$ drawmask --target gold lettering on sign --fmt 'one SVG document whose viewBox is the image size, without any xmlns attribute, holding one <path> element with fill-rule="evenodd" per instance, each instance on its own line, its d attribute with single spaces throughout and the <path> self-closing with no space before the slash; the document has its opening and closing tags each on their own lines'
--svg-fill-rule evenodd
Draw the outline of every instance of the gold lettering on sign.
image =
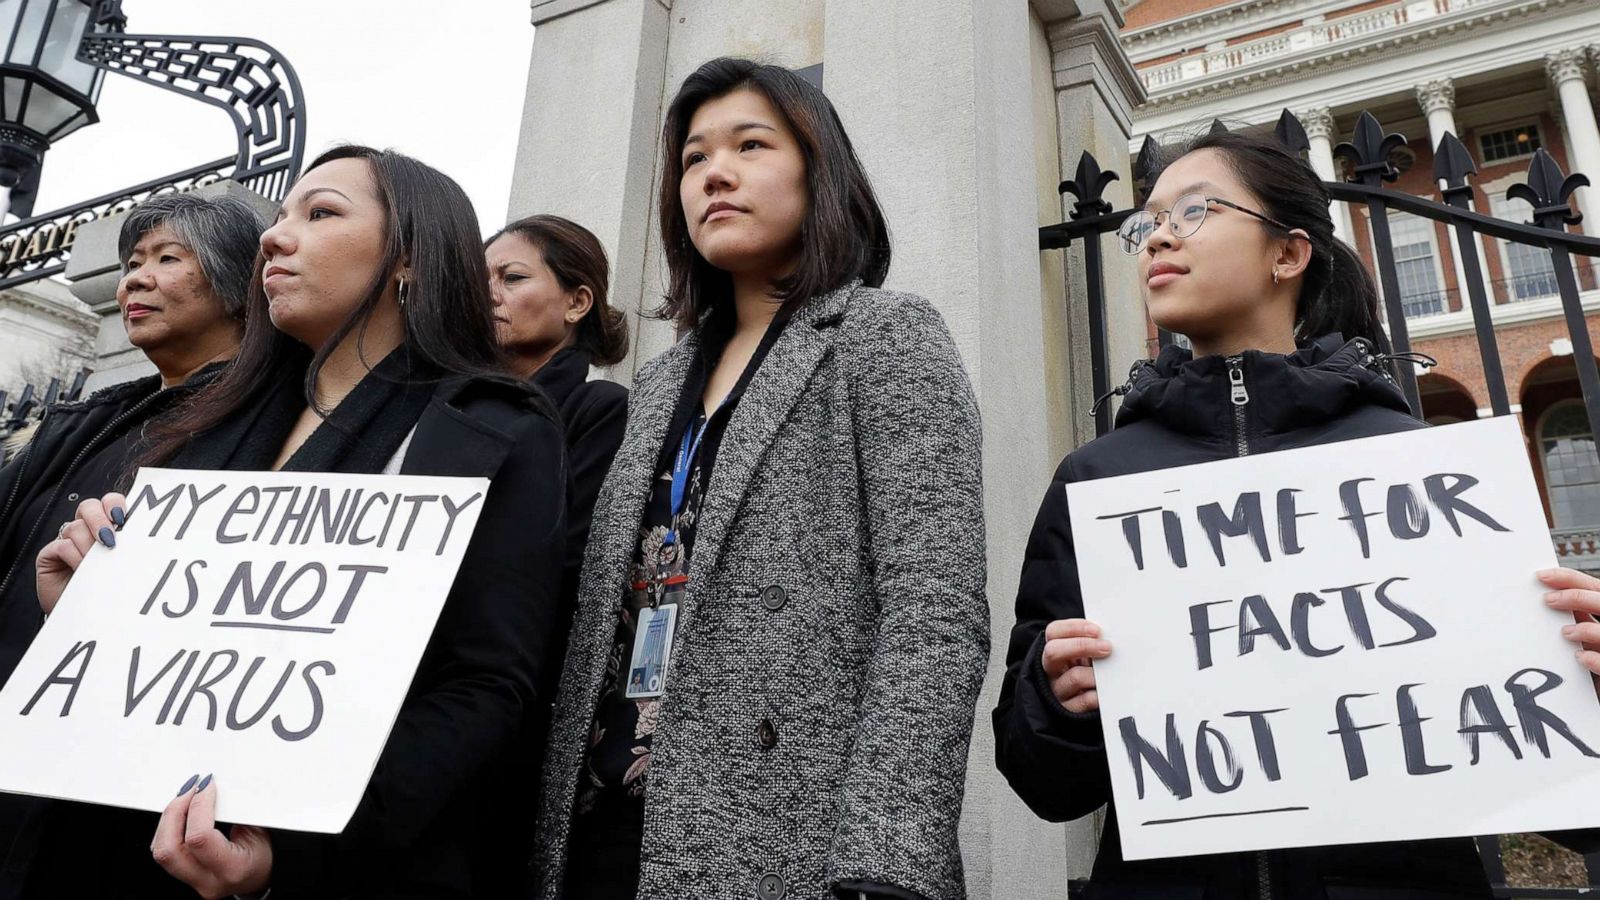
<svg viewBox="0 0 1600 900">
<path fill-rule="evenodd" d="M 23 253 L 23 260 L 32 261 L 43 254 L 46 243 L 44 239 L 46 235 L 44 228 L 36 228 L 32 233 Z"/>
</svg>

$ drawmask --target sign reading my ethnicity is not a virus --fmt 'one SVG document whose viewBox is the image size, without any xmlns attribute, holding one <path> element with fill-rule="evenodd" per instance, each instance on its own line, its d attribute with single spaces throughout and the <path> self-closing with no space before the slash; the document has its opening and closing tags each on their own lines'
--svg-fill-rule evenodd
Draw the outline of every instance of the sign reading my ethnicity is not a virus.
<svg viewBox="0 0 1600 900">
<path fill-rule="evenodd" d="M 1600 826 L 1600 698 L 1559 628 L 1573 617 L 1547 608 L 1535 571 L 1557 565 L 1519 427 L 1508 417 L 1068 485 L 1067 490 L 1087 617 L 1100 623 L 1114 653 L 1095 665 L 1102 721 L 1125 858 L 1133 859 L 1276 848 Z"/>
<path fill-rule="evenodd" d="M 483 506 L 486 478 L 145 469 L 139 472 L 115 549 L 97 546 L 89 553 L 32 646 L 0 693 L 0 790 L 160 811 L 190 775 L 213 773 L 219 786 L 218 820 L 331 834 L 344 828 L 362 796 L 454 579 Z"/>
</svg>

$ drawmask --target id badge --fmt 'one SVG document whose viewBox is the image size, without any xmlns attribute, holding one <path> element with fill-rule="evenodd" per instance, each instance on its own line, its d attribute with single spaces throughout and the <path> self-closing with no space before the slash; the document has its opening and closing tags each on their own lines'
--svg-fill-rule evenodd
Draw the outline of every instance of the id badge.
<svg viewBox="0 0 1600 900">
<path fill-rule="evenodd" d="M 647 606 L 638 611 L 638 623 L 633 642 L 628 669 L 628 679 L 624 697 L 631 699 L 647 699 L 660 697 L 664 694 L 666 677 L 672 651 L 678 605 L 674 603 L 664 603 L 655 607 Z"/>
</svg>

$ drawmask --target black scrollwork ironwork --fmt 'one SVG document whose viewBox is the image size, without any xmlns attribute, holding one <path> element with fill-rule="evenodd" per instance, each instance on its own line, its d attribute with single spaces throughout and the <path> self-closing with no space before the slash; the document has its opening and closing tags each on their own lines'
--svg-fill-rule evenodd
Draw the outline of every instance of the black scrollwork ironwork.
<svg viewBox="0 0 1600 900">
<path fill-rule="evenodd" d="M 186 190 L 223 179 L 232 179 L 269 198 L 281 200 L 302 164 L 305 144 L 305 113 L 302 90 L 295 72 L 281 54 L 263 42 L 241 38 L 122 33 L 126 23 L 120 0 L 98 0 L 93 19 L 95 30 L 83 36 L 77 58 L 105 70 L 190 97 L 225 110 L 234 122 L 237 141 L 236 155 L 195 166 L 161 178 L 0 227 L 0 290 L 65 271 L 77 228 L 85 222 L 126 210 L 155 193 Z"/>
</svg>

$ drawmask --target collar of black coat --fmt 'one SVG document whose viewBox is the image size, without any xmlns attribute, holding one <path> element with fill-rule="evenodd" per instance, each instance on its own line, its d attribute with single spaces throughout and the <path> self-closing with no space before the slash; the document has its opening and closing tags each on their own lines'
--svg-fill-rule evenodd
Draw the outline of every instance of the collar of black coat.
<svg viewBox="0 0 1600 900">
<path fill-rule="evenodd" d="M 577 346 L 568 346 L 560 350 L 530 377 L 532 384 L 542 390 L 559 407 L 579 386 L 587 381 L 591 363 L 591 354 L 586 350 Z"/>
<path fill-rule="evenodd" d="M 159 373 L 104 387 L 79 401 L 61 404 L 62 409 L 84 408 L 142 398 L 162 389 L 162 380 Z M 201 387 L 213 380 L 226 368 L 230 361 L 226 360 L 207 364 L 192 374 L 183 382 L 173 389 L 192 390 Z"/>
<path fill-rule="evenodd" d="M 1248 399 L 1247 412 L 1252 430 L 1259 433 L 1281 433 L 1327 421 L 1367 405 L 1410 413 L 1403 394 L 1376 357 L 1370 343 L 1360 338 L 1347 341 L 1338 333 L 1317 338 L 1290 355 L 1249 350 L 1241 355 Z M 1130 371 L 1128 392 L 1115 420 L 1118 428 L 1149 418 L 1175 431 L 1194 434 L 1212 434 L 1232 427 L 1233 409 L 1227 359 L 1217 356 L 1193 358 L 1189 350 L 1170 345 L 1153 361 L 1141 360 Z"/>
</svg>

